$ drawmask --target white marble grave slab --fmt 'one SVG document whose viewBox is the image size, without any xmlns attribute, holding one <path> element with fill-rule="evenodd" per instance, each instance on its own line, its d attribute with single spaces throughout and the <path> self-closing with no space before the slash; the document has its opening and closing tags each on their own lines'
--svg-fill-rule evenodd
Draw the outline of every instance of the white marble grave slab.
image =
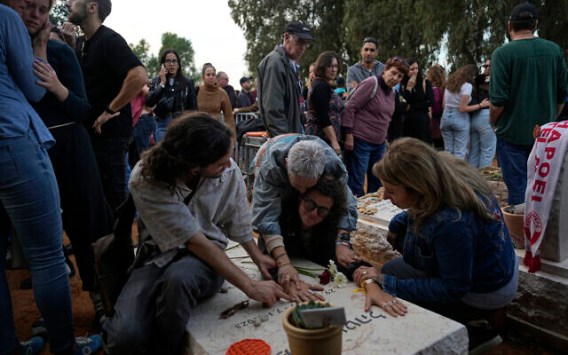
<svg viewBox="0 0 568 355">
<path fill-rule="evenodd" d="M 403 211 L 403 210 L 392 204 L 390 200 L 383 200 L 371 195 L 367 197 L 362 197 L 358 199 L 359 218 L 375 223 L 388 225 L 390 221 L 394 216 Z"/>
<path fill-rule="evenodd" d="M 466 328 L 458 323 L 407 302 L 408 314 L 404 317 L 393 318 L 377 307 L 373 307 L 370 312 L 364 312 L 364 293 L 352 291 L 357 288 L 352 282 L 341 288 L 336 288 L 331 284 L 325 286 L 324 296 L 331 304 L 345 306 L 347 322 L 343 330 L 343 354 L 463 354 L 467 353 L 468 341 Z M 229 289 L 227 293 L 220 293 L 199 305 L 192 313 L 191 318 L 186 327 L 189 337 L 189 354 L 224 354 L 230 345 L 243 339 L 250 338 L 262 339 L 271 346 L 272 354 L 289 354 L 286 334 L 282 326 L 281 313 L 292 304 L 282 301 L 269 308 L 263 308 L 261 304 L 252 300 L 247 308 L 240 310 L 228 319 L 218 319 L 221 312 L 249 298 L 237 288 L 226 282 L 223 286 Z M 250 259 L 232 259 L 250 276 L 257 279 L 261 276 L 254 264 L 250 263 Z M 226 252 L 231 258 L 246 255 L 243 249 L 239 247 Z M 296 266 L 324 269 L 319 266 L 306 261 L 294 260 Z M 318 283 L 317 279 L 301 275 L 304 280 L 310 283 Z M 253 324 L 259 316 L 266 318 L 258 327 Z"/>
</svg>

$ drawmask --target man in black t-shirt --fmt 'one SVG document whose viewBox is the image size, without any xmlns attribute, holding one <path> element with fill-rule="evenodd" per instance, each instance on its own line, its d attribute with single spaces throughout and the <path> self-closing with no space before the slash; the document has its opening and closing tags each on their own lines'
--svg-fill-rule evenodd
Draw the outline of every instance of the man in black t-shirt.
<svg viewBox="0 0 568 355">
<path fill-rule="evenodd" d="M 130 137 L 132 133 L 132 121 L 130 100 L 140 92 L 147 79 L 147 74 L 142 64 L 130 48 L 122 36 L 102 24 L 111 11 L 111 0 L 74 0 L 69 7 L 69 22 L 79 26 L 85 34 L 77 39 L 76 50 L 84 76 L 86 90 L 91 107 L 89 115 L 83 122 L 89 129 L 107 201 L 114 210 L 126 198 L 125 177 L 126 172 L 125 158 Z"/>
</svg>

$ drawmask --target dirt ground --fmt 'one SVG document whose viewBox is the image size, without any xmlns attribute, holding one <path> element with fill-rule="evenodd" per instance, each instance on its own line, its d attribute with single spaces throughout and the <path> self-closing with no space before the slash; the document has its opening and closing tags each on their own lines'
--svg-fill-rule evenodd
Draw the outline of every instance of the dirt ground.
<svg viewBox="0 0 568 355">
<path fill-rule="evenodd" d="M 40 318 L 40 314 L 35 302 L 32 290 L 22 290 L 19 288 L 20 282 L 31 275 L 27 269 L 8 270 L 7 275 L 13 306 L 15 324 L 17 336 L 21 340 L 27 340 L 31 335 L 31 326 L 33 322 Z M 73 315 L 75 335 L 80 336 L 91 334 L 97 331 L 93 321 L 94 317 L 94 310 L 88 293 L 81 290 L 81 282 L 79 276 L 76 275 L 70 279 L 73 307 Z M 50 354 L 48 345 L 41 354 Z M 102 351 L 97 354 L 103 354 Z M 73 255 L 72 259 L 74 263 Z"/>
</svg>

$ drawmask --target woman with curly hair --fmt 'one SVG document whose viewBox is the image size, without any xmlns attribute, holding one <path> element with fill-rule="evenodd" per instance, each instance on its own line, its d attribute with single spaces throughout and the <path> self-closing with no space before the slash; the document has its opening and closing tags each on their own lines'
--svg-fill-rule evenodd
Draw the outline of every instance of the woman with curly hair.
<svg viewBox="0 0 568 355">
<path fill-rule="evenodd" d="M 440 127 L 446 151 L 461 159 L 465 159 L 470 133 L 470 118 L 469 113 L 476 112 L 484 108 L 489 107 L 490 103 L 488 99 L 485 99 L 479 103 L 470 104 L 471 100 L 474 80 L 478 72 L 475 65 L 470 64 L 459 68 L 449 76 L 446 86 L 446 90 L 444 98 L 445 105 Z"/>
</svg>

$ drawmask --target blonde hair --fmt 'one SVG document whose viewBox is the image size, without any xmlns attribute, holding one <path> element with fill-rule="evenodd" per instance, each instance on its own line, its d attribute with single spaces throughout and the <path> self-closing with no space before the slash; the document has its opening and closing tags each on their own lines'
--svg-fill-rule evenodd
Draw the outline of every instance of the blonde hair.
<svg viewBox="0 0 568 355">
<path fill-rule="evenodd" d="M 438 64 L 433 64 L 427 71 L 427 79 L 430 80 L 435 87 L 444 88 L 446 83 L 446 79 L 445 72 L 444 68 L 440 65 Z"/>
<path fill-rule="evenodd" d="M 415 218 L 414 232 L 418 233 L 426 220 L 442 207 L 447 206 L 460 211 L 471 211 L 480 218 L 490 220 L 495 218 L 488 210 L 488 206 L 492 198 L 492 193 L 488 185 L 479 172 L 465 162 L 445 152 L 438 152 L 429 145 L 417 139 L 411 138 L 400 138 L 389 147 L 384 157 L 373 166 L 373 174 L 382 181 L 390 184 L 404 187 L 408 193 L 417 195 L 417 204 L 409 209 L 409 213 Z"/>
<path fill-rule="evenodd" d="M 468 64 L 459 68 L 453 73 L 449 76 L 446 82 L 446 89 L 451 92 L 455 93 L 459 93 L 461 87 L 464 83 L 468 82 L 472 84 L 475 77 L 478 72 L 477 66 L 472 64 Z"/>
</svg>

